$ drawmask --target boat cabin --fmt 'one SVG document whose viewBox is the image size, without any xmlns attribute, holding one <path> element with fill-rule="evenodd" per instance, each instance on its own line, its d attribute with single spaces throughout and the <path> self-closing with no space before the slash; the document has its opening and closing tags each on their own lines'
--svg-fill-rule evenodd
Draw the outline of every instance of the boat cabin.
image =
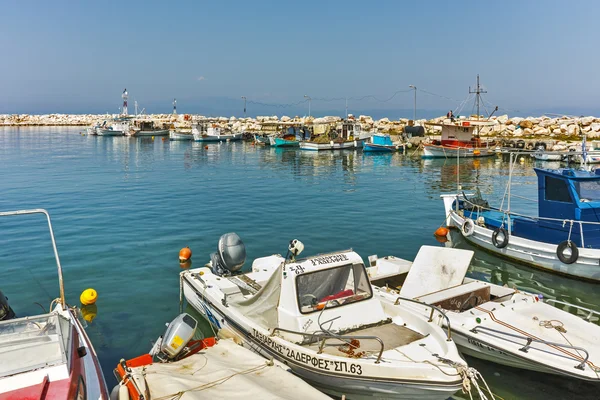
<svg viewBox="0 0 600 400">
<path fill-rule="evenodd" d="M 393 146 L 393 143 L 389 134 L 379 134 L 379 133 L 373 135 L 371 140 L 372 144 L 384 146 Z"/>
<path fill-rule="evenodd" d="M 386 321 L 386 317 L 380 302 L 374 298 L 372 288 L 363 261 L 357 253 L 350 250 L 320 255 L 287 263 L 278 255 L 255 260 L 253 264 L 253 271 L 261 270 L 261 264 L 274 265 L 274 260 L 279 265 L 268 280 L 254 296 L 243 301 L 236 302 L 236 307 L 240 308 L 246 316 L 260 317 L 265 328 L 270 329 L 277 327 L 285 330 L 308 333 L 322 331 L 320 324 L 324 323 L 328 330 L 343 332 Z M 271 258 L 278 257 L 277 261 Z"/>
<path fill-rule="evenodd" d="M 441 127 L 441 139 L 439 143 L 434 143 L 442 146 L 463 147 L 481 147 L 481 141 L 479 137 L 479 132 L 483 126 L 492 126 L 494 122 L 482 121 L 477 121 L 462 120 L 451 123 L 427 123 L 425 125 Z"/>
<path fill-rule="evenodd" d="M 363 133 L 361 124 L 355 121 L 349 120 L 344 120 L 336 127 L 335 131 L 337 134 L 337 139 L 345 141 L 351 141 L 361 139 Z"/>
<path fill-rule="evenodd" d="M 135 121 L 135 126 L 137 130 L 144 131 L 151 131 L 155 129 L 155 126 L 153 121 L 149 121 L 143 120 L 145 121 Z"/>
</svg>

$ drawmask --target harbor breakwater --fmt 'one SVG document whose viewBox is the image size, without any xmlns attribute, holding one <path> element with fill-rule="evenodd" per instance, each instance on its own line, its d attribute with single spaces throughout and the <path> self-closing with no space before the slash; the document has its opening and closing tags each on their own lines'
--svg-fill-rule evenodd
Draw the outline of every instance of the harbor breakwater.
<svg viewBox="0 0 600 400">
<path fill-rule="evenodd" d="M 489 117 L 493 125 L 482 128 L 480 135 L 494 137 L 567 140 L 568 139 L 576 140 L 581 131 L 590 139 L 600 138 L 600 118 L 591 116 L 574 118 L 570 117 L 550 117 L 546 116 L 522 118 L 505 115 Z M 278 124 L 293 124 L 326 125 L 339 123 L 343 118 L 336 116 L 316 117 L 261 116 L 250 118 L 222 117 L 207 117 L 199 115 L 179 114 L 154 114 L 138 116 L 136 118 L 149 120 L 176 128 L 182 128 L 189 127 L 192 120 L 207 120 L 222 127 L 227 127 L 235 131 L 250 132 L 267 132 L 277 129 Z M 54 114 L 36 115 L 22 114 L 4 115 L 0 114 L 0 126 L 88 126 L 115 118 L 120 115 L 98 114 Z M 414 121 L 407 119 L 392 120 L 385 118 L 375 120 L 369 116 L 363 115 L 357 116 L 349 115 L 349 119 L 354 119 L 361 124 L 363 130 L 376 130 L 383 133 L 398 134 L 402 133 L 405 126 L 413 124 L 425 126 L 428 134 L 435 134 L 441 128 L 434 126 L 427 126 L 426 122 L 449 123 L 449 119 L 442 117 L 429 120 L 421 119 Z"/>
</svg>

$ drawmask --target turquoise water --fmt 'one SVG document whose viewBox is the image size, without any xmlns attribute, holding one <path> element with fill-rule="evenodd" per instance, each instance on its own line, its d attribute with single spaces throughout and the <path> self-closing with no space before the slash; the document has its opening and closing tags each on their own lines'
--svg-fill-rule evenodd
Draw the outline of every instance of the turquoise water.
<svg viewBox="0 0 600 400">
<path fill-rule="evenodd" d="M 289 240 L 296 238 L 305 242 L 305 255 L 353 247 L 365 259 L 369 254 L 390 255 L 413 259 L 422 244 L 439 245 L 431 234 L 444 220 L 443 206 L 438 194 L 456 190 L 456 161 L 428 160 L 396 154 L 371 155 L 353 151 L 320 153 L 256 147 L 248 143 L 205 144 L 129 138 L 82 136 L 79 128 L 50 127 L 24 128 L 0 128 L 0 211 L 45 207 L 51 214 L 63 266 L 68 303 L 77 304 L 81 290 L 92 286 L 99 292 L 98 315 L 87 330 L 98 352 L 109 386 L 116 384 L 111 372 L 120 358 L 130 358 L 149 351 L 151 341 L 163 332 L 165 323 L 173 319 L 179 311 L 178 251 L 187 244 L 193 251 L 194 266 L 203 265 L 222 233 L 236 231 L 246 243 L 248 266 L 255 257 L 286 251 Z M 37 313 L 59 294 L 48 232 L 41 216 L 0 218 L 0 289 L 7 295 L 14 310 L 21 315 Z M 597 286 L 514 265 L 477 251 L 471 275 L 600 310 L 600 292 Z M 597 385 L 508 368 L 471 359 L 467 360 L 484 374 L 493 391 L 506 399 L 545 399 L 596 398 Z M 492 158 L 461 161 L 460 178 L 464 191 L 479 186 L 485 196 L 496 206 L 503 193 L 508 173 L 508 158 Z M 516 165 L 513 190 L 525 197 L 536 198 L 536 184 L 531 161 Z M 513 206 L 531 211 L 536 209 L 528 200 L 518 199 Z M 469 247 L 454 236 L 460 247 Z"/>
</svg>

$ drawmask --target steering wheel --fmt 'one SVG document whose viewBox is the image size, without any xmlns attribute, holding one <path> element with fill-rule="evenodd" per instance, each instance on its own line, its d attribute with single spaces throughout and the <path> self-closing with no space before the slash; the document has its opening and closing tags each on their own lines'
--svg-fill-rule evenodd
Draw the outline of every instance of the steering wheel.
<svg viewBox="0 0 600 400">
<path fill-rule="evenodd" d="M 317 304 L 318 303 L 318 299 L 313 294 L 309 293 L 302 295 L 300 299 L 300 302 L 302 306 L 312 306 Z M 308 304 L 305 300 L 305 299 L 309 299 L 310 301 Z"/>
</svg>

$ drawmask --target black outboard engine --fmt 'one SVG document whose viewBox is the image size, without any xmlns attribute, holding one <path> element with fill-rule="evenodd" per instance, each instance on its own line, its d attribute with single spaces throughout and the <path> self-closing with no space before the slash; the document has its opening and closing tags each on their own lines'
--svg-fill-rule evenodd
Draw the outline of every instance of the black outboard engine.
<svg viewBox="0 0 600 400">
<path fill-rule="evenodd" d="M 15 314 L 13 310 L 11 308 L 8 303 L 8 298 L 4 296 L 4 295 L 0 290 L 0 321 L 7 320 L 9 320 L 15 318 Z"/>
<path fill-rule="evenodd" d="M 239 236 L 235 233 L 226 233 L 220 237 L 218 244 L 217 252 L 210 255 L 212 264 L 212 270 L 216 275 L 223 276 L 228 276 L 242 268 L 246 258 L 245 246 Z"/>
</svg>

